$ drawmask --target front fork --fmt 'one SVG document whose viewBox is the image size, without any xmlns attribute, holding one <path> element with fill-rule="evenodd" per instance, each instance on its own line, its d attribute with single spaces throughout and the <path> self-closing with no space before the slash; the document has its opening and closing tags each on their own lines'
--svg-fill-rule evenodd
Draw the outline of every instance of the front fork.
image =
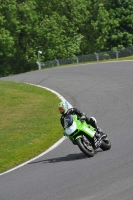
<svg viewBox="0 0 133 200">
<path fill-rule="evenodd" d="M 90 145 L 91 144 L 87 137 L 85 135 L 81 135 L 77 137 L 76 137 L 75 141 L 76 140 L 79 138 L 80 138 L 87 144 L 85 145 Z"/>
<path fill-rule="evenodd" d="M 90 144 L 89 140 L 85 137 L 87 136 L 82 135 L 82 138 L 84 142 L 88 145 Z"/>
</svg>

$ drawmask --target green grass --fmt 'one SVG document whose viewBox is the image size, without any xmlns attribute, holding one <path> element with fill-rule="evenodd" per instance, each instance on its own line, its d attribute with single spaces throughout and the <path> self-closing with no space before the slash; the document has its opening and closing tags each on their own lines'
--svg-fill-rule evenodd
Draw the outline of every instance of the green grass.
<svg viewBox="0 0 133 200">
<path fill-rule="evenodd" d="M 97 61 L 86 62 L 89 64 L 90 62 L 90 64 L 94 63 L 105 62 L 112 62 L 110 61 L 114 62 L 113 61 L 126 60 L 133 60 L 133 56 L 130 56 L 126 57 L 119 58 L 115 59 L 117 58 L 111 59 L 109 59 Z M 80 63 L 79 62 L 79 64 L 80 64 Z"/>
<path fill-rule="evenodd" d="M 117 58 L 114 59 L 102 60 L 98 62 L 106 62 L 110 61 L 108 62 L 113 61 L 126 60 L 133 60 L 133 56 L 128 56 L 130 57 L 125 57 L 119 58 L 115 59 Z"/>
<path fill-rule="evenodd" d="M 56 95 L 44 89 L 22 83 L 17 83 L 9 81 L 0 81 L 0 114 L 1 118 L 0 121 L 0 172 L 5 171 L 39 154 L 44 151 L 62 137 L 62 128 L 60 124 L 60 115 L 58 111 L 57 106 L 60 100 Z"/>
<path fill-rule="evenodd" d="M 117 60 L 133 60 L 133 56 L 128 56 L 130 57 L 124 57 L 116 59 Z"/>
</svg>

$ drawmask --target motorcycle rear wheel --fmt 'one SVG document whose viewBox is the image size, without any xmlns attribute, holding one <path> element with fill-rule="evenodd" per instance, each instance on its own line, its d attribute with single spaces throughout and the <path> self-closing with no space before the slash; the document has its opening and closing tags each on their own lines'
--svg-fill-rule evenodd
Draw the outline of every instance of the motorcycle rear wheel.
<svg viewBox="0 0 133 200">
<path fill-rule="evenodd" d="M 109 138 L 105 138 L 105 140 L 104 138 L 100 147 L 103 151 L 109 150 L 111 147 L 111 142 L 107 139 Z"/>
<path fill-rule="evenodd" d="M 92 146 L 90 145 L 85 144 L 85 142 L 81 139 L 83 138 L 78 138 L 76 141 L 78 146 L 83 153 L 87 156 L 89 157 L 93 157 L 94 155 L 94 150 Z"/>
</svg>

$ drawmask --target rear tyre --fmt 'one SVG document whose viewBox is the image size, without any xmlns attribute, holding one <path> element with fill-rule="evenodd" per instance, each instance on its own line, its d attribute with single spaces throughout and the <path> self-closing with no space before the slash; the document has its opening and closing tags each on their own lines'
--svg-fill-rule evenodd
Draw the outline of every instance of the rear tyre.
<svg viewBox="0 0 133 200">
<path fill-rule="evenodd" d="M 102 143 L 100 147 L 103 151 L 109 150 L 111 147 L 111 142 L 107 139 L 109 138 L 106 138 L 102 140 Z"/>
<path fill-rule="evenodd" d="M 93 157 L 94 155 L 94 150 L 92 146 L 91 145 L 90 143 L 89 145 L 85 143 L 82 139 L 83 138 L 78 138 L 76 141 L 78 146 L 83 153 L 87 156 L 89 157 Z"/>
</svg>

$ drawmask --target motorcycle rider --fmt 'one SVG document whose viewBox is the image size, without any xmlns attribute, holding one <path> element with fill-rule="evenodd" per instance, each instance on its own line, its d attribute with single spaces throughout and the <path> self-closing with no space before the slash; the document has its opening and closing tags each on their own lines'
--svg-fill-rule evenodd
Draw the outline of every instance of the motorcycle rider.
<svg viewBox="0 0 133 200">
<path fill-rule="evenodd" d="M 102 135 L 106 136 L 105 135 L 101 130 L 102 129 L 98 128 L 96 119 L 93 117 L 88 118 L 85 114 L 85 113 L 82 112 L 76 108 L 68 108 L 68 104 L 67 103 L 62 101 L 62 102 L 59 103 L 58 106 L 59 111 L 62 115 L 60 119 L 61 124 L 63 127 L 64 129 L 64 118 L 65 116 L 70 114 L 74 115 L 75 114 L 77 115 L 80 121 L 84 121 L 85 120 L 87 124 L 89 124 L 96 129 L 96 135 L 95 135 L 98 140 L 100 138 L 104 136 Z"/>
</svg>

